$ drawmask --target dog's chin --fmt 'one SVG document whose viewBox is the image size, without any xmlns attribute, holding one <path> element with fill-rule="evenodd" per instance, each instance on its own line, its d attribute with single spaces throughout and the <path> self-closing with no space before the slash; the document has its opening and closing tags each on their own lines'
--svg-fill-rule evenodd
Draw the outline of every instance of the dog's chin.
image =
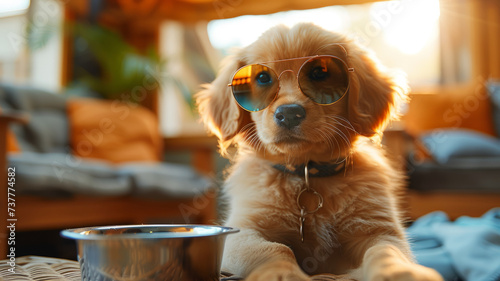
<svg viewBox="0 0 500 281">
<path fill-rule="evenodd" d="M 284 153 L 296 152 L 297 149 L 306 149 L 310 147 L 311 145 L 310 143 L 304 140 L 293 137 L 286 137 L 288 138 L 283 138 L 273 143 L 273 145 L 279 152 Z"/>
<path fill-rule="evenodd" d="M 261 139 L 261 143 L 258 147 L 265 148 L 257 153 L 262 157 L 272 161 L 301 164 L 305 161 L 325 162 L 338 161 L 346 157 L 350 148 L 349 146 L 335 146 L 335 144 L 341 144 L 341 140 L 327 142 L 309 138 L 305 135 L 282 134 L 278 134 L 265 141 L 265 139 Z"/>
<path fill-rule="evenodd" d="M 267 146 L 269 150 L 277 152 L 279 154 L 294 155 L 305 154 L 310 153 L 314 145 L 311 141 L 301 137 L 287 135 L 285 136 L 275 137 L 272 143 L 268 144 Z"/>
</svg>

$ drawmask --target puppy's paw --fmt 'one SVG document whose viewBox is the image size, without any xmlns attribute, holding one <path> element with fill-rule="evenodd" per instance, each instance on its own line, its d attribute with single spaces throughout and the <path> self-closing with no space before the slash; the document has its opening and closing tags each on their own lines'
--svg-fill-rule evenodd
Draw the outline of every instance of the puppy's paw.
<svg viewBox="0 0 500 281">
<path fill-rule="evenodd" d="M 290 262 L 282 261 L 277 261 L 264 264 L 260 266 L 253 270 L 249 276 L 244 280 L 249 281 L 307 281 L 311 280 L 309 276 L 302 272 L 298 265 Z"/>
<path fill-rule="evenodd" d="M 420 265 L 414 264 L 393 264 L 393 265 L 381 268 L 374 273 L 368 280 L 373 281 L 443 281 L 443 279 L 439 273 L 433 269 L 425 267 Z"/>
</svg>

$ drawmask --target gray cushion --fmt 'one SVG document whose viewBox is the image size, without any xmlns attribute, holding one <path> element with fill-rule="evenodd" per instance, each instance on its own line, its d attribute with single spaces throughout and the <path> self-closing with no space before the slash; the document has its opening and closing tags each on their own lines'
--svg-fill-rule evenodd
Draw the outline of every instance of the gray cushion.
<svg viewBox="0 0 500 281">
<path fill-rule="evenodd" d="M 477 132 L 469 130 L 455 129 L 439 129 L 423 135 L 419 139 L 419 140 L 438 163 L 443 164 L 448 163 L 451 159 L 473 157 L 496 157 L 500 156 L 500 140 L 496 138 Z"/>
<path fill-rule="evenodd" d="M 55 153 L 44 153 L 25 152 L 9 154 L 9 167 L 16 167 L 16 191 L 23 193 L 35 193 L 39 194 L 52 193 L 59 191 L 73 194 L 102 195 L 124 195 L 130 193 L 132 190 L 130 175 L 117 173 L 114 168 L 104 161 L 93 160 L 77 158 L 69 154 Z"/>
<path fill-rule="evenodd" d="M 55 152 L 64 153 L 69 150 L 69 123 L 67 119 L 66 108 L 66 99 L 63 95 L 55 94 L 29 87 L 23 86 L 13 86 L 4 84 L 0 84 L 0 105 L 4 111 L 15 110 L 25 112 L 30 116 L 29 124 L 11 124 L 11 128 L 15 135 L 22 151 L 45 152 Z"/>
<path fill-rule="evenodd" d="M 159 195 L 165 195 L 178 198 L 191 198 L 205 193 L 211 186 L 210 182 L 207 178 L 203 177 L 188 166 L 178 164 L 164 163 L 155 164 L 139 163 L 128 163 L 120 166 L 119 173 L 127 174 L 131 176 L 136 195 L 149 197 Z"/>
<path fill-rule="evenodd" d="M 487 86 L 488 91 L 491 98 L 493 115 L 493 119 L 497 136 L 500 136 L 500 81 L 495 81 L 492 80 L 488 81 Z"/>
<path fill-rule="evenodd" d="M 156 164 L 140 163 L 130 163 L 119 165 L 113 165 L 107 161 L 81 158 L 62 153 L 47 153 L 24 152 L 8 154 L 9 167 L 16 167 L 16 190 L 20 193 L 32 193 L 40 195 L 50 195 L 81 194 L 101 196 L 135 195 L 147 197 L 190 198 L 203 194 L 212 187 L 209 180 L 185 165 L 161 163 Z"/>
</svg>

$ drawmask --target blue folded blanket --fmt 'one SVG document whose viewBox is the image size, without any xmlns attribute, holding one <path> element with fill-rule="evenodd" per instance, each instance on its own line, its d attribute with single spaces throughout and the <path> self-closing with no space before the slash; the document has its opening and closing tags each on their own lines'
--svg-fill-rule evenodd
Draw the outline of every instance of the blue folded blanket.
<svg viewBox="0 0 500 281">
<path fill-rule="evenodd" d="M 419 264 L 436 269 L 446 281 L 455 281 L 459 280 L 470 281 L 500 281 L 500 208 L 494 208 L 479 218 L 461 217 L 452 223 L 444 212 L 434 212 L 420 218 L 411 225 L 407 230 L 413 251 Z"/>
</svg>

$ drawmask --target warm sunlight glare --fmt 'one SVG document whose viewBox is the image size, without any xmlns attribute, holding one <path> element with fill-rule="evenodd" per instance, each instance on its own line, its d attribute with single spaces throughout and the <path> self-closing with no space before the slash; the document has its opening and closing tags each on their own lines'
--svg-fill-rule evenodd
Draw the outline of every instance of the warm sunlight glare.
<svg viewBox="0 0 500 281">
<path fill-rule="evenodd" d="M 250 16 L 243 16 L 235 18 L 210 21 L 208 28 L 210 42 L 225 55 L 231 53 L 230 49 L 234 47 L 243 47 L 254 41 L 266 30 L 270 27 L 280 23 L 290 26 L 298 22 L 312 22 L 328 30 L 344 33 L 375 52 L 383 64 L 390 68 L 402 69 L 406 73 L 411 86 L 439 83 L 440 75 L 440 50 L 439 46 L 440 38 L 439 26 L 440 8 L 439 0 L 400 0 L 398 1 L 379 1 L 372 3 L 325 7 L 320 9 L 282 12 L 268 15 Z"/>
<path fill-rule="evenodd" d="M 415 54 L 420 52 L 426 45 L 429 41 L 438 36 L 439 20 L 440 11 L 438 0 L 403 0 L 400 5 L 398 13 L 391 15 L 393 18 L 391 24 L 384 29 L 384 39 L 388 45 L 395 47 L 405 54 Z M 377 15 L 379 10 L 387 8 L 383 6 L 386 2 L 374 4 L 371 12 L 372 16 Z"/>
<path fill-rule="evenodd" d="M 14 1 L 10 0 L 0 0 L 0 16 L 4 16 L 17 14 L 22 12 L 26 10 L 29 6 L 31 1 L 27 0 L 18 0 Z"/>
<path fill-rule="evenodd" d="M 245 16 L 229 19 L 211 21 L 208 26 L 208 31 L 210 39 L 215 48 L 224 49 L 230 46 L 235 47 L 239 47 L 246 46 L 253 42 L 264 32 L 271 27 L 279 24 L 283 24 L 290 27 L 300 22 L 313 22 L 318 25 L 330 30 L 345 31 L 351 24 L 350 19 L 343 6 L 335 6 L 309 10 L 283 12 L 269 15 Z"/>
</svg>

